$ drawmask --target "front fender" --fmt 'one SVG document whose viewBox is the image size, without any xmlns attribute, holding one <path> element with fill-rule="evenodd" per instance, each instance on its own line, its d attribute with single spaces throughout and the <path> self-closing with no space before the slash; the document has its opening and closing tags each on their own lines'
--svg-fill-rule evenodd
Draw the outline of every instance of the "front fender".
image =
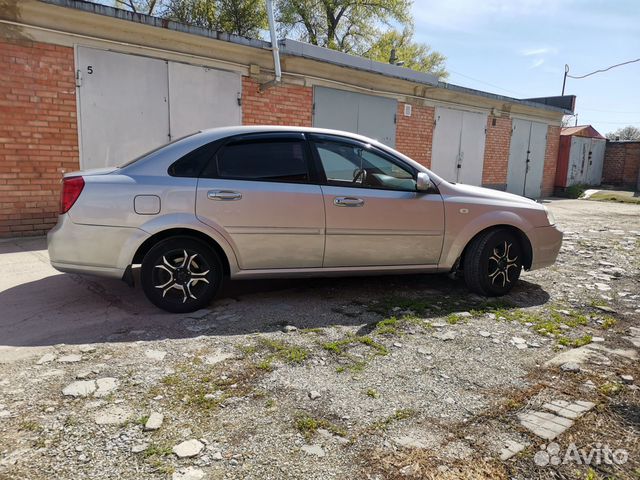
<svg viewBox="0 0 640 480">
<path fill-rule="evenodd" d="M 529 232 L 535 227 L 529 221 L 516 213 L 511 211 L 486 211 L 478 215 L 471 219 L 468 218 L 469 213 L 463 213 L 464 208 L 459 209 L 457 206 L 451 212 L 447 208 L 446 223 L 447 226 L 443 246 L 443 252 L 439 266 L 440 269 L 451 269 L 470 241 L 479 233 L 488 228 L 504 225 L 514 227 L 522 231 L 531 243 L 531 236 Z"/>
</svg>

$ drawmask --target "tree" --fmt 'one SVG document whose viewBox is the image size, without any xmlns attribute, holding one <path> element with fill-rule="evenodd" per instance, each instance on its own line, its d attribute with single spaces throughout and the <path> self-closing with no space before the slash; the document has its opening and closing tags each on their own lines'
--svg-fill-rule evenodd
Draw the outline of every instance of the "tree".
<svg viewBox="0 0 640 480">
<path fill-rule="evenodd" d="M 261 30 L 267 27 L 266 9 L 264 0 L 168 0 L 162 17 L 172 20 L 213 30 L 217 30 L 246 37 L 259 37 Z"/>
<path fill-rule="evenodd" d="M 136 13 L 140 13 L 149 15 L 153 15 L 157 13 L 156 9 L 160 8 L 160 2 L 157 0 L 115 0 L 114 2 L 116 8 L 125 8 L 130 10 Z"/>
<path fill-rule="evenodd" d="M 610 140 L 619 140 L 623 141 L 628 140 L 640 140 L 640 128 L 633 126 L 627 126 L 606 134 L 606 138 Z"/>
<path fill-rule="evenodd" d="M 439 53 L 431 50 L 430 46 L 413 41 L 413 27 L 407 27 L 401 31 L 393 29 L 381 34 L 376 42 L 363 55 L 374 60 L 382 62 L 391 62 L 392 50 L 395 49 L 395 63 L 402 62 L 403 66 L 417 71 L 428 72 L 434 74 L 440 79 L 445 79 L 448 75 L 445 66 L 446 57 Z"/>
<path fill-rule="evenodd" d="M 346 52 L 359 54 L 370 48 L 380 34 L 380 26 L 389 24 L 394 21 L 403 24 L 411 24 L 410 10 L 411 0 L 277 0 L 278 18 L 281 36 L 292 35 L 301 40 L 316 45 Z"/>
</svg>

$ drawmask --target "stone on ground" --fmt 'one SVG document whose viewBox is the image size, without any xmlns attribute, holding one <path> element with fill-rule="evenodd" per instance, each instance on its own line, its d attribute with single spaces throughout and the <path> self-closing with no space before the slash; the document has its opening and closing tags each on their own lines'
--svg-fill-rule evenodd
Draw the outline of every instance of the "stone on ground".
<svg viewBox="0 0 640 480">
<path fill-rule="evenodd" d="M 51 362 L 57 357 L 54 354 L 50 353 L 45 353 L 35 364 L 40 365 Z"/>
<path fill-rule="evenodd" d="M 152 431 L 156 430 L 160 428 L 163 422 L 164 417 L 162 413 L 156 412 L 152 412 L 149 416 L 144 426 L 144 430 L 148 431 Z"/>
<path fill-rule="evenodd" d="M 320 445 L 305 445 L 301 447 L 302 452 L 303 451 L 309 455 L 313 455 L 318 457 L 322 457 L 326 456 L 324 451 Z"/>
<path fill-rule="evenodd" d="M 158 361 L 162 361 L 168 353 L 166 351 L 149 349 L 145 351 L 145 355 L 148 359 Z"/>
<path fill-rule="evenodd" d="M 65 387 L 62 391 L 63 395 L 67 396 L 78 397 L 86 397 L 90 395 L 96 391 L 96 382 L 92 380 L 86 381 L 77 381 L 73 382 Z"/>
<path fill-rule="evenodd" d="M 509 459 L 527 447 L 527 445 L 511 440 L 507 440 L 504 444 L 504 446 L 501 451 L 500 456 L 500 461 L 505 461 Z"/>
<path fill-rule="evenodd" d="M 188 458 L 193 457 L 197 455 L 201 452 L 205 445 L 198 440 L 192 439 L 191 440 L 185 441 L 173 447 L 173 452 L 180 458 Z"/>
<path fill-rule="evenodd" d="M 97 388 L 94 394 L 95 397 L 102 397 L 107 395 L 116 390 L 118 384 L 117 379 L 110 377 L 106 377 L 104 378 L 100 378 L 95 381 Z"/>
<path fill-rule="evenodd" d="M 58 362 L 61 363 L 76 363 L 81 361 L 83 357 L 79 354 L 70 354 L 68 355 L 62 356 L 58 358 Z"/>
</svg>

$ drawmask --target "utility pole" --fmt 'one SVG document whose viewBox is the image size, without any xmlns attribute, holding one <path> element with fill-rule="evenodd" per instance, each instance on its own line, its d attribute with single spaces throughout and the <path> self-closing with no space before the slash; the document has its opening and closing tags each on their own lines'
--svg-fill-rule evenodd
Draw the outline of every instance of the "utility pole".
<svg viewBox="0 0 640 480">
<path fill-rule="evenodd" d="M 569 71 L 569 67 L 568 64 L 565 64 L 565 69 L 562 88 L 562 94 L 560 95 L 564 96 L 566 83 L 567 76 Z"/>
</svg>

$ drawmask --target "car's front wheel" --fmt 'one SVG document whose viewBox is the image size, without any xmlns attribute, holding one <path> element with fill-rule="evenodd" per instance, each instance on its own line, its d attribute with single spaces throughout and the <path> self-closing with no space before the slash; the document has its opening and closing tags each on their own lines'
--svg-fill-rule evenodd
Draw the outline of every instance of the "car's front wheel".
<svg viewBox="0 0 640 480">
<path fill-rule="evenodd" d="M 507 294 L 518 281 L 522 269 L 523 252 L 518 238 L 511 232 L 505 229 L 496 229 L 479 234 L 468 246 L 463 263 L 464 279 L 469 289 L 476 293 L 487 296 L 499 296 Z"/>
<path fill-rule="evenodd" d="M 146 296 L 155 305 L 164 310 L 175 313 L 183 313 L 195 311 L 208 305 L 212 300 L 220 288 L 223 277 L 223 271 L 222 264 L 216 252 L 201 241 L 187 237 L 174 237 L 161 241 L 152 247 L 144 257 L 141 268 L 141 283 Z"/>
</svg>

